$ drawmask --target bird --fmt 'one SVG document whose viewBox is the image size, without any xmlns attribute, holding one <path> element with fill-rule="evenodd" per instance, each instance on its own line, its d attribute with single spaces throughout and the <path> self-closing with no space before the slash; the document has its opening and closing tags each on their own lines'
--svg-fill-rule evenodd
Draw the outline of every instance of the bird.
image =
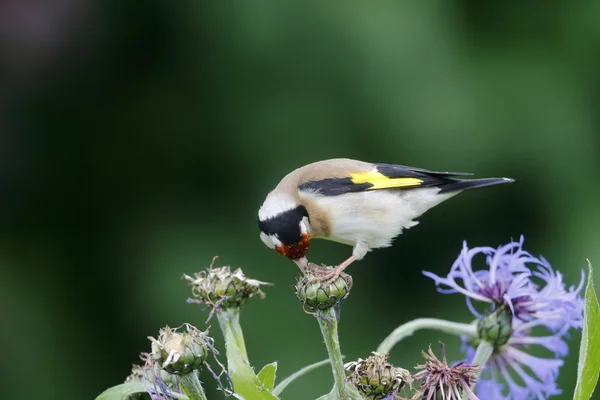
<svg viewBox="0 0 600 400">
<path fill-rule="evenodd" d="M 402 165 L 367 162 L 345 158 L 336 158 L 314 162 L 298 168 L 286 175 L 266 197 L 258 212 L 258 224 L 260 231 L 260 238 L 265 245 L 292 260 L 305 272 L 308 265 L 307 255 L 311 239 L 324 239 L 353 246 L 352 255 L 330 271 L 322 279 L 334 280 L 353 262 L 364 258 L 370 250 L 392 246 L 393 240 L 405 230 L 418 224 L 417 218 L 433 207 L 463 191 L 514 182 L 511 178 L 492 178 L 464 179 L 472 173 L 448 172 L 438 172 Z"/>
</svg>

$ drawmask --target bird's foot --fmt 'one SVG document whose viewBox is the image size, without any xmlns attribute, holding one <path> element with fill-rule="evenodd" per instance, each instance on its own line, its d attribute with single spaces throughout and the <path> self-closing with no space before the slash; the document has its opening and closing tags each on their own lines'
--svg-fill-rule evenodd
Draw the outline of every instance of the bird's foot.
<svg viewBox="0 0 600 400">
<path fill-rule="evenodd" d="M 325 282 L 328 284 L 334 283 L 333 282 L 338 279 L 343 271 L 343 269 L 338 269 L 338 267 L 336 267 L 328 272 L 324 272 L 324 273 L 313 276 L 308 282 L 311 283 L 321 282 Z"/>
<path fill-rule="evenodd" d="M 325 266 L 319 266 L 313 263 L 309 263 L 308 268 L 314 275 L 309 281 L 309 283 L 321 282 L 325 282 L 328 284 L 330 284 L 337 280 L 343 272 L 356 258 L 355 256 L 352 256 L 345 261 L 334 268 L 330 269 Z"/>
</svg>

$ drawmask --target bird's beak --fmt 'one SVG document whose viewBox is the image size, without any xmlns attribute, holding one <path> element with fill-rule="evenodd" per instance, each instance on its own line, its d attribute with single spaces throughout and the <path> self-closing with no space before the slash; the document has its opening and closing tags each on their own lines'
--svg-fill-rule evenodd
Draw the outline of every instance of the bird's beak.
<svg viewBox="0 0 600 400">
<path fill-rule="evenodd" d="M 303 272 L 305 271 L 308 265 L 308 261 L 306 257 L 302 257 L 293 261 L 298 265 L 298 266 L 301 270 Z"/>
</svg>

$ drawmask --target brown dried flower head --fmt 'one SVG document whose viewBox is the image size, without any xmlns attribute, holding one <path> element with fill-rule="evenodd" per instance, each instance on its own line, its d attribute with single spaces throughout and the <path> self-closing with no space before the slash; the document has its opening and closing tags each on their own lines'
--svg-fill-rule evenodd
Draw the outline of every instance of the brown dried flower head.
<svg viewBox="0 0 600 400">
<path fill-rule="evenodd" d="M 193 371 L 199 369 L 206 359 L 209 350 L 213 348 L 213 339 L 205 332 L 201 331 L 189 324 L 184 324 L 181 328 L 172 329 L 167 326 L 161 330 L 158 339 L 148 337 L 152 342 L 152 351 L 151 355 L 152 361 L 159 365 L 163 369 L 169 373 L 178 375 L 191 373 Z M 181 332 L 177 330 L 183 328 Z"/>
<path fill-rule="evenodd" d="M 472 391 L 470 387 L 477 379 L 477 375 L 479 371 L 479 366 L 468 364 L 461 362 L 453 366 L 449 366 L 446 358 L 444 344 L 440 342 L 442 354 L 442 362 L 437 358 L 430 347 L 427 353 L 421 352 L 427 363 L 414 367 L 422 370 L 413 376 L 414 380 L 422 382 L 419 389 L 413 398 L 415 400 L 435 400 L 439 398 L 446 400 L 461 400 L 463 391 L 469 400 L 479 400 Z"/>
<path fill-rule="evenodd" d="M 350 372 L 348 379 L 368 400 L 377 400 L 386 398 L 395 394 L 407 384 L 412 384 L 411 374 L 407 370 L 396 367 L 387 362 L 387 357 L 374 352 L 366 360 L 358 359 L 358 361 L 345 364 L 345 368 Z"/>
<path fill-rule="evenodd" d="M 232 272 L 230 266 L 212 268 L 217 257 L 214 257 L 210 266 L 207 270 L 196 273 L 191 276 L 183 274 L 183 278 L 187 280 L 192 287 L 193 299 L 189 299 L 187 302 L 206 305 L 212 308 L 214 311 L 219 309 L 223 310 L 231 308 L 237 308 L 241 307 L 252 297 L 256 295 L 263 299 L 265 295 L 259 286 L 269 284 L 253 279 L 247 278 L 239 268 Z"/>
</svg>

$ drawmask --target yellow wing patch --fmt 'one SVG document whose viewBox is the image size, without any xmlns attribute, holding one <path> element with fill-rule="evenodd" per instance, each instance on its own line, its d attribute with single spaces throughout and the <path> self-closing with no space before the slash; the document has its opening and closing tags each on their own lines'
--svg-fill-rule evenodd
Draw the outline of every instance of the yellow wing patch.
<svg viewBox="0 0 600 400">
<path fill-rule="evenodd" d="M 419 179 L 411 177 L 399 178 L 390 178 L 375 170 L 367 173 L 363 173 L 351 174 L 351 181 L 355 184 L 369 183 L 373 185 L 366 190 L 371 190 L 395 188 L 409 187 L 413 187 L 421 185 L 423 181 Z"/>
</svg>

